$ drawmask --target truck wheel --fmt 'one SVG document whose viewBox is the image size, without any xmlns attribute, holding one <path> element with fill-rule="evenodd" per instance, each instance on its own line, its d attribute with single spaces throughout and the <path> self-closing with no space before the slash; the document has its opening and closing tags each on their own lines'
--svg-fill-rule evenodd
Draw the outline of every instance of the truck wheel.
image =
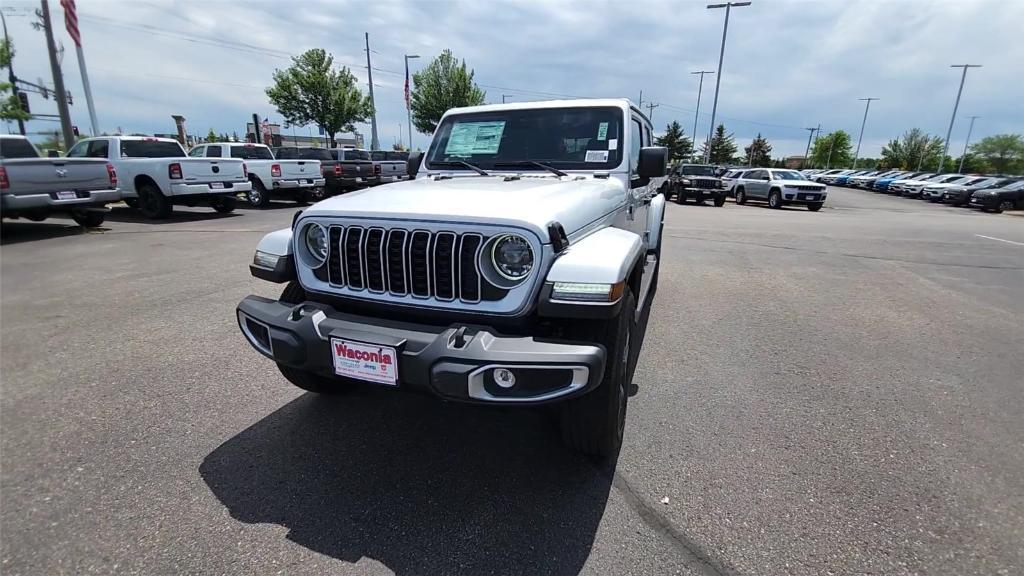
<svg viewBox="0 0 1024 576">
<path fill-rule="evenodd" d="M 133 209 L 137 209 L 139 204 L 137 198 L 125 198 L 124 201 L 125 203 L 128 207 Z"/>
<path fill-rule="evenodd" d="M 78 224 L 83 227 L 98 227 L 104 223 L 106 213 L 99 211 L 85 211 L 81 212 L 76 212 L 72 214 L 72 219 Z"/>
<path fill-rule="evenodd" d="M 777 209 L 782 209 L 782 202 L 781 193 L 777 190 L 773 190 L 769 193 L 768 200 L 768 204 L 770 208 Z"/>
<path fill-rule="evenodd" d="M 285 379 L 297 387 L 310 392 L 322 394 L 333 394 L 343 392 L 349 387 L 349 383 L 343 379 L 328 378 L 318 374 L 277 363 L 277 367 Z M 286 286 L 279 299 L 283 303 L 297 304 L 306 300 L 306 293 L 298 282 L 293 281 Z"/>
<path fill-rule="evenodd" d="M 594 323 L 578 323 L 575 328 L 577 334 L 587 340 L 593 341 L 596 334 L 598 343 L 604 346 L 607 352 L 603 378 L 598 387 L 585 395 L 564 403 L 561 412 L 561 429 L 563 441 L 569 447 L 585 454 L 602 458 L 615 457 L 622 443 L 628 397 L 628 390 L 632 376 L 630 348 L 635 324 L 635 300 L 631 290 L 626 288 L 620 313 L 614 318 Z"/>
<path fill-rule="evenodd" d="M 144 184 L 138 190 L 138 204 L 139 210 L 147 219 L 166 219 L 171 215 L 173 207 L 169 200 L 165 197 L 157 187 L 152 184 Z"/>
<path fill-rule="evenodd" d="M 237 205 L 237 201 L 235 197 L 225 196 L 212 200 L 211 205 L 216 212 L 223 214 L 227 214 L 233 212 Z"/>
<path fill-rule="evenodd" d="M 311 203 L 315 203 L 324 200 L 327 196 L 325 188 L 321 187 L 314 187 L 305 193 L 304 197 L 304 201 Z"/>
<path fill-rule="evenodd" d="M 680 188 L 675 191 L 675 203 L 680 205 L 686 203 L 686 193 L 684 189 Z"/>
<path fill-rule="evenodd" d="M 252 189 L 245 193 L 247 202 L 251 207 L 260 209 L 264 208 L 269 204 L 270 198 L 265 188 L 258 179 L 252 179 Z"/>
<path fill-rule="evenodd" d="M 811 203 L 807 205 L 807 209 L 810 211 L 818 211 L 822 208 L 823 204 L 824 203 Z"/>
<path fill-rule="evenodd" d="M 742 187 L 736 190 L 735 195 L 735 203 L 739 205 L 743 205 L 748 201 L 746 196 L 745 191 Z"/>
<path fill-rule="evenodd" d="M 997 207 L 992 210 L 996 213 L 1001 213 L 1007 210 L 1014 210 L 1015 206 L 1014 202 L 1008 200 L 1004 200 L 999 203 Z"/>
<path fill-rule="evenodd" d="M 714 198 L 714 206 L 719 207 L 720 207 L 724 206 L 726 199 L 726 197 L 724 193 L 719 195 Z"/>
</svg>

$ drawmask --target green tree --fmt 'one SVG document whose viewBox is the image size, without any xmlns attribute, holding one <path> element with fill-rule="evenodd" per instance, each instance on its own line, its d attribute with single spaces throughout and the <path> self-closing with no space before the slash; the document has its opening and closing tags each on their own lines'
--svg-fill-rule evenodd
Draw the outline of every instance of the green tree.
<svg viewBox="0 0 1024 576">
<path fill-rule="evenodd" d="M 811 151 L 808 165 L 817 168 L 844 166 L 851 166 L 853 162 L 853 148 L 850 135 L 841 129 L 818 138 L 815 142 Z"/>
<path fill-rule="evenodd" d="M 655 145 L 667 147 L 669 151 L 670 162 L 686 158 L 692 155 L 693 147 L 692 140 L 684 135 L 683 129 L 676 120 L 666 126 L 666 132 L 661 136 L 655 138 Z"/>
<path fill-rule="evenodd" d="M 205 141 L 208 142 L 215 142 L 219 140 L 217 133 L 211 128 L 210 128 L 207 135 L 206 134 Z"/>
<path fill-rule="evenodd" d="M 991 171 L 985 159 L 978 155 L 969 152 L 963 158 L 963 166 L 961 172 L 966 174 L 971 173 L 986 173 Z M 961 158 L 959 157 L 952 160 L 951 167 L 959 168 L 960 166 Z"/>
<path fill-rule="evenodd" d="M 412 115 L 412 123 L 419 133 L 432 133 L 443 114 L 451 108 L 478 105 L 484 103 L 486 95 L 473 81 L 474 71 L 467 68 L 465 61 L 457 61 L 450 49 L 446 49 L 426 67 L 413 75 L 410 107 Z"/>
<path fill-rule="evenodd" d="M 1000 134 L 987 137 L 970 146 L 971 152 L 983 158 L 988 165 L 997 173 L 1018 173 L 1024 170 L 1024 138 L 1018 134 Z"/>
<path fill-rule="evenodd" d="M 759 132 L 757 136 L 749 145 L 744 148 L 745 156 L 745 160 L 750 166 L 765 167 L 770 167 L 772 164 L 771 155 L 772 146 Z"/>
<path fill-rule="evenodd" d="M 233 131 L 232 134 L 232 141 L 237 142 L 241 141 L 240 140 L 239 136 L 237 132 L 238 131 Z"/>
<path fill-rule="evenodd" d="M 8 94 L 12 87 L 10 83 L 0 82 L 0 119 L 5 120 L 29 120 L 32 116 L 22 108 L 21 103 L 12 93 Z M 0 41 L 0 68 L 7 68 L 10 64 L 15 54 L 13 45 L 8 38 Z"/>
<path fill-rule="evenodd" d="M 924 169 L 933 166 L 937 167 L 943 150 L 944 140 L 937 136 L 928 135 L 918 128 L 913 128 L 902 135 L 899 139 L 891 140 L 882 150 L 882 161 L 886 167 L 908 170 L 912 170 L 920 166 Z"/>
<path fill-rule="evenodd" d="M 709 162 L 713 164 L 726 164 L 731 163 L 738 149 L 732 133 L 726 134 L 724 125 L 720 124 L 716 127 L 714 134 L 709 143 L 703 144 L 701 152 L 703 156 L 710 149 L 708 156 Z"/>
<path fill-rule="evenodd" d="M 315 124 L 328 134 L 331 147 L 336 145 L 335 134 L 341 131 L 355 132 L 354 122 L 366 122 L 374 110 L 370 101 L 359 89 L 355 78 L 346 66 L 336 70 L 333 65 L 333 56 L 322 49 L 311 49 L 292 59 L 292 65 L 284 70 L 275 70 L 273 74 L 274 85 L 266 89 L 266 94 L 289 125 Z"/>
</svg>

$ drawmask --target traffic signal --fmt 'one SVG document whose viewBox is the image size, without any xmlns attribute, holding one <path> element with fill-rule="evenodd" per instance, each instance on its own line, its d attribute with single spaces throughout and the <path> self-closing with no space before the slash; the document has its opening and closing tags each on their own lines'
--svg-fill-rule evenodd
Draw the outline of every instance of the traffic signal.
<svg viewBox="0 0 1024 576">
<path fill-rule="evenodd" d="M 20 102 L 21 108 L 25 113 L 31 113 L 30 109 L 29 104 L 28 96 L 26 92 L 18 92 L 18 98 Z"/>
</svg>

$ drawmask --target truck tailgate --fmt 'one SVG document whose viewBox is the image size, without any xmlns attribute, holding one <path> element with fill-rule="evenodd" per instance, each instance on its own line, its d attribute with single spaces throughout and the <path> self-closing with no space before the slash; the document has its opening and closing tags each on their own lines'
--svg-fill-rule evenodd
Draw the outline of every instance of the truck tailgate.
<svg viewBox="0 0 1024 576">
<path fill-rule="evenodd" d="M 321 163 L 317 160 L 278 160 L 273 163 L 279 164 L 281 168 L 281 177 L 285 180 L 297 180 L 321 178 Z"/>
<path fill-rule="evenodd" d="M 85 158 L 26 158 L 3 160 L 0 164 L 5 168 L 10 185 L 9 190 L 4 192 L 16 195 L 48 193 L 71 190 L 99 190 L 112 188 L 107 168 L 107 161 L 103 159 Z"/>
<path fill-rule="evenodd" d="M 198 183 L 244 179 L 243 161 L 238 159 L 216 158 L 177 158 L 172 161 L 180 163 L 182 167 L 183 180 L 187 183 Z"/>
</svg>

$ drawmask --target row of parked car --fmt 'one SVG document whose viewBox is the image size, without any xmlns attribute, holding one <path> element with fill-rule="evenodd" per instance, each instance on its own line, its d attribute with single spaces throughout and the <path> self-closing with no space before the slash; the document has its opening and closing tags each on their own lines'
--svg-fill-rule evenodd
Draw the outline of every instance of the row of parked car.
<svg viewBox="0 0 1024 576">
<path fill-rule="evenodd" d="M 830 170 L 806 170 L 802 173 L 811 180 L 829 185 L 863 189 L 957 206 L 965 206 L 998 213 L 1007 210 L 1024 209 L 1024 177 L 1014 176 L 921 172 L 894 170 L 851 170 L 834 169 Z"/>
<path fill-rule="evenodd" d="M 232 212 L 240 199 L 257 208 L 265 207 L 272 198 L 286 198 L 300 203 L 315 202 L 331 195 L 406 178 L 407 152 L 287 147 L 271 149 L 261 144 L 230 142 L 202 143 L 187 152 L 176 139 L 132 136 L 109 136 L 81 139 L 63 158 L 42 157 L 31 142 L 19 135 L 0 135 L 0 217 L 41 221 L 56 213 L 69 214 L 81 226 L 99 226 L 104 220 L 107 205 L 121 200 L 150 219 L 169 218 L 175 205 L 208 206 L 221 213 Z"/>
</svg>

